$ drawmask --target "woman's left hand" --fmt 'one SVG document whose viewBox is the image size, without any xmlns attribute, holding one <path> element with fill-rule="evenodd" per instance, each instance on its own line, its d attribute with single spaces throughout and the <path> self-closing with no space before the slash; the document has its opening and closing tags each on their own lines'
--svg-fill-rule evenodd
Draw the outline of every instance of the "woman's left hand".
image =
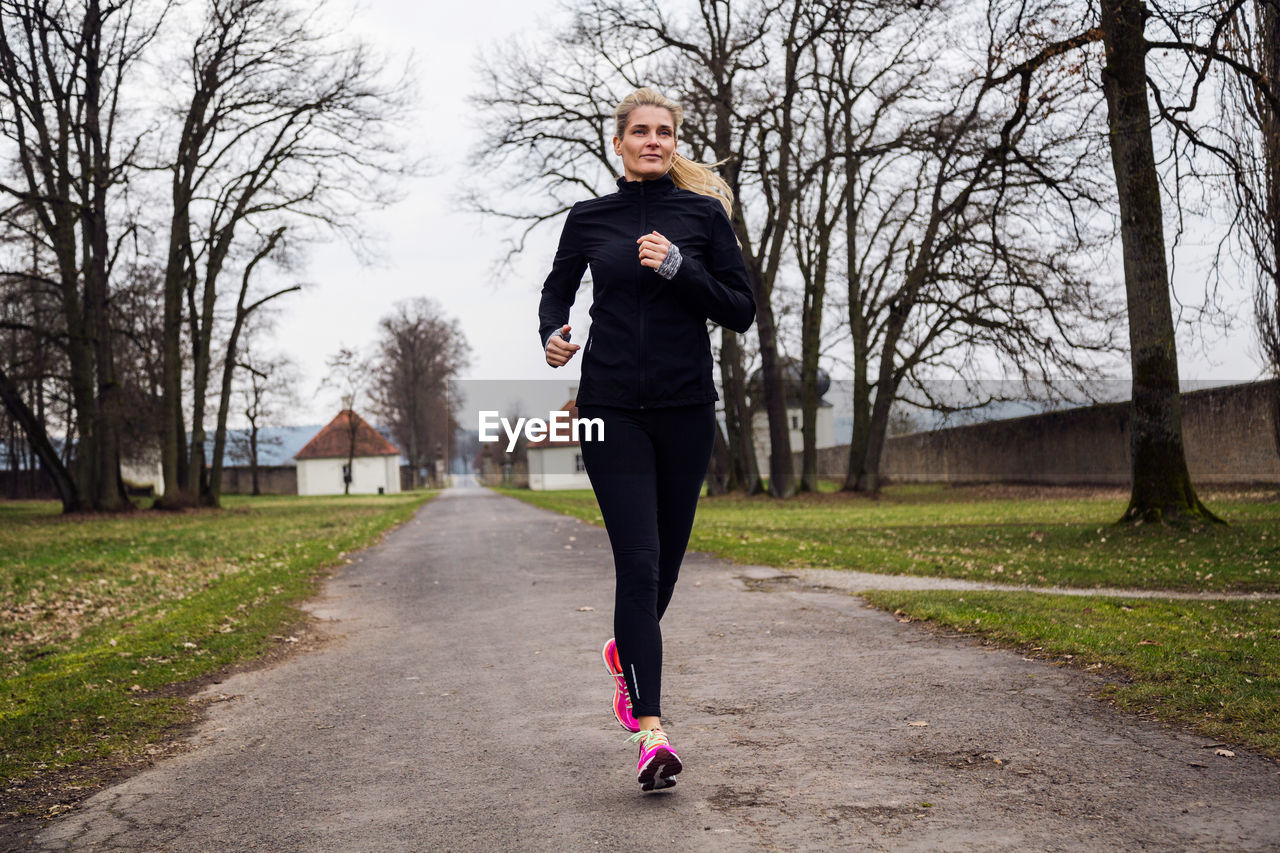
<svg viewBox="0 0 1280 853">
<path fill-rule="evenodd" d="M 666 258 L 671 246 L 671 242 L 657 231 L 654 231 L 637 239 L 639 247 L 639 256 L 641 264 L 656 271 Z"/>
</svg>

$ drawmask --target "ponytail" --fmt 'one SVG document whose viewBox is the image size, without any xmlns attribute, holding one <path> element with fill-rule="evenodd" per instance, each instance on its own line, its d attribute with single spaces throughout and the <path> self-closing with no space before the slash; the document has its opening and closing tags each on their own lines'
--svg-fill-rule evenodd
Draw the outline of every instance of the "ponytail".
<svg viewBox="0 0 1280 853">
<path fill-rule="evenodd" d="M 727 216 L 732 218 L 734 200 L 732 190 L 725 180 L 713 168 L 721 164 L 702 164 L 684 157 L 677 152 L 673 157 L 670 173 L 672 180 L 678 187 L 715 198 L 723 205 Z"/>
<path fill-rule="evenodd" d="M 702 164 L 675 153 L 670 170 L 670 176 L 677 187 L 715 198 L 724 206 L 727 216 L 732 219 L 733 192 L 727 183 L 714 169 L 723 163 Z M 644 87 L 629 94 L 619 103 L 615 111 L 616 136 L 620 138 L 624 136 L 629 116 L 632 110 L 640 106 L 654 106 L 668 110 L 672 116 L 677 138 L 683 121 L 683 110 L 678 103 L 649 87 Z"/>
</svg>

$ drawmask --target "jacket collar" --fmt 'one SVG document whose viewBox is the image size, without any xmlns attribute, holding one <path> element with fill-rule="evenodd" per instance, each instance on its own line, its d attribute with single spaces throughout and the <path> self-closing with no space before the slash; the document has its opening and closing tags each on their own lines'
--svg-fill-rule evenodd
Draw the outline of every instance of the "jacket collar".
<svg viewBox="0 0 1280 853">
<path fill-rule="evenodd" d="M 653 195 L 670 193 L 676 188 L 669 172 L 660 178 L 644 181 L 628 181 L 625 176 L 618 178 L 617 183 L 620 193 L 627 195 Z"/>
</svg>

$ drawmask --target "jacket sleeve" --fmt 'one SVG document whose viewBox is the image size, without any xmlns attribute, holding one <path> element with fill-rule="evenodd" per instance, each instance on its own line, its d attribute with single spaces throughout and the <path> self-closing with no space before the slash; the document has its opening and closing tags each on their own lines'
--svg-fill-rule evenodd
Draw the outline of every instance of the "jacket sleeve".
<svg viewBox="0 0 1280 853">
<path fill-rule="evenodd" d="M 577 237 L 576 204 L 566 218 L 551 270 L 543 284 L 539 309 L 539 335 L 544 351 L 551 334 L 568 322 L 570 311 L 588 262 L 580 250 L 581 240 Z"/>
<path fill-rule="evenodd" d="M 755 304 L 743 257 L 731 225 L 720 204 L 716 202 L 709 216 L 709 250 L 704 264 L 688 255 L 684 256 L 678 270 L 671 280 L 682 300 L 712 321 L 737 333 L 745 333 L 753 323 L 755 316 Z"/>
</svg>

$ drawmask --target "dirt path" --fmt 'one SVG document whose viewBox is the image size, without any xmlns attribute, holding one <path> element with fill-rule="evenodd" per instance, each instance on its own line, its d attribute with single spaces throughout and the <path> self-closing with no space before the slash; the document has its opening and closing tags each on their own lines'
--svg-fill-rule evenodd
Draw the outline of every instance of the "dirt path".
<svg viewBox="0 0 1280 853">
<path fill-rule="evenodd" d="M 213 689 L 232 698 L 213 704 L 189 751 L 88 799 L 30 842 L 40 850 L 552 850 L 635 847 L 710 850 L 1069 850 L 1132 849 L 1273 850 L 1280 846 L 1280 767 L 1257 756 L 1216 757 L 1205 739 L 1122 714 L 1087 696 L 1099 679 L 901 624 L 850 595 L 743 582 L 741 568 L 700 556 L 690 557 L 665 625 L 667 668 L 664 703 L 668 728 L 688 767 L 674 790 L 643 796 L 634 781 L 634 751 L 608 712 L 610 685 L 597 653 L 610 632 L 612 581 L 605 531 L 486 492 L 455 490 L 426 505 L 418 517 L 336 574 L 312 607 L 334 640 L 269 669 L 234 676 Z"/>
</svg>

